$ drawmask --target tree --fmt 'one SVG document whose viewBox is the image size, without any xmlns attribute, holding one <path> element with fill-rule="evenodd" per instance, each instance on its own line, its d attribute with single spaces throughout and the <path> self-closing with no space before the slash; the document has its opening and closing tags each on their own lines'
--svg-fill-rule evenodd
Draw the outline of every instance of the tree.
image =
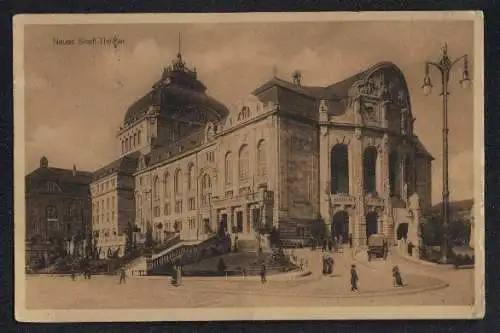
<svg viewBox="0 0 500 333">
<path fill-rule="evenodd" d="M 437 214 L 432 214 L 427 216 L 427 220 L 422 226 L 422 241 L 424 245 L 433 246 L 441 246 L 443 239 L 443 220 L 441 216 Z"/>
</svg>

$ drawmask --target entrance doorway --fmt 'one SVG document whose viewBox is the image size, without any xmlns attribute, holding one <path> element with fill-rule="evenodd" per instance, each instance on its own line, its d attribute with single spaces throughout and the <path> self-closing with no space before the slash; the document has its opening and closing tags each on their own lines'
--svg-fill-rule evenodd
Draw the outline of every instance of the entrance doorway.
<svg viewBox="0 0 500 333">
<path fill-rule="evenodd" d="M 205 218 L 204 220 L 203 218 L 204 233 L 206 234 L 210 234 L 212 232 L 210 226 L 210 220 Z"/>
<path fill-rule="evenodd" d="M 220 227 L 219 225 L 220 230 L 225 231 L 227 230 L 227 224 L 228 218 L 227 214 L 223 213 L 225 214 L 221 214 Z"/>
<path fill-rule="evenodd" d="M 261 215 L 260 217 L 261 212 L 259 208 L 253 208 L 252 211 L 253 222 L 252 220 L 253 228 L 255 230 L 259 230 L 261 227 Z"/>
<path fill-rule="evenodd" d="M 366 215 L 366 236 L 367 238 L 372 235 L 378 233 L 378 214 L 375 212 L 371 212 Z"/>
<path fill-rule="evenodd" d="M 340 211 L 335 214 L 332 219 L 332 225 L 331 227 L 332 237 L 337 237 L 341 240 L 342 244 L 345 244 L 349 242 L 349 217 L 348 213 L 344 211 Z"/>
<path fill-rule="evenodd" d="M 407 239 L 408 235 L 408 223 L 400 223 L 397 228 L 397 240 L 406 239 Z"/>
<path fill-rule="evenodd" d="M 236 232 L 240 233 L 243 232 L 243 213 L 242 211 L 238 211 L 236 214 Z"/>
</svg>

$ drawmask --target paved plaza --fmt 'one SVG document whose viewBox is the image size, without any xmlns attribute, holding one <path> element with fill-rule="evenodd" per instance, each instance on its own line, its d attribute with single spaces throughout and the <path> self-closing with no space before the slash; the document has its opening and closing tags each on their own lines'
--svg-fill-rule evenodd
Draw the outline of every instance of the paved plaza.
<svg viewBox="0 0 500 333">
<path fill-rule="evenodd" d="M 95 276 L 90 280 L 71 281 L 70 277 L 28 276 L 26 287 L 27 309 L 104 309 L 210 307 L 318 306 L 401 305 L 472 305 L 474 300 L 473 269 L 457 269 L 446 267 L 428 266 L 413 262 L 394 253 L 390 255 L 387 261 L 379 260 L 368 262 L 362 254 L 356 255 L 346 248 L 343 253 L 334 253 L 335 269 L 332 276 L 321 276 L 321 251 L 301 250 L 295 251 L 297 255 L 306 259 L 312 272 L 309 276 L 278 275 L 269 277 L 267 284 L 263 285 L 254 277 L 244 280 L 240 278 L 184 278 L 182 286 L 176 288 L 170 284 L 168 277 L 129 277 L 125 284 L 119 285 L 119 276 Z M 359 292 L 351 292 L 349 282 L 349 269 L 351 264 L 356 264 L 359 277 Z M 406 286 L 401 288 L 393 287 L 391 273 L 392 265 L 399 265 Z"/>
</svg>

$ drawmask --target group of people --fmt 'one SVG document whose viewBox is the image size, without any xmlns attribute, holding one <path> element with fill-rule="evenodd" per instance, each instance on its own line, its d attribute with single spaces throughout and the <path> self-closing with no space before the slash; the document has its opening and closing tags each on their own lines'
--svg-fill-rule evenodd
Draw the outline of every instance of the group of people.
<svg viewBox="0 0 500 333">
<path fill-rule="evenodd" d="M 90 280 L 92 276 L 92 273 L 90 268 L 86 268 L 80 271 L 78 271 L 74 268 L 71 268 L 70 276 L 71 276 L 72 281 L 75 281 L 77 277 L 78 273 L 81 273 L 85 280 L 88 279 Z"/>
<path fill-rule="evenodd" d="M 313 238 L 311 241 L 311 250 L 316 250 L 317 246 L 321 245 L 323 251 L 327 251 L 332 252 L 332 251 L 337 252 L 341 251 L 342 247 L 342 243 L 343 245 L 345 240 L 342 235 L 336 235 L 332 237 L 324 237 L 319 240 Z M 349 245 L 351 249 L 353 245 L 352 234 L 349 234 L 347 241 Z"/>
</svg>

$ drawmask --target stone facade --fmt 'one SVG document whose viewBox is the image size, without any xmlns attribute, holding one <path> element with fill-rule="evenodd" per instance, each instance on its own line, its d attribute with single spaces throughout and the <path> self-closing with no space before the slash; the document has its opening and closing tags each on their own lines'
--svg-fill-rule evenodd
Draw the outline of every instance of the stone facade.
<svg viewBox="0 0 500 333">
<path fill-rule="evenodd" d="M 393 63 L 382 63 L 343 81 L 327 87 L 304 87 L 296 76 L 293 83 L 275 77 L 255 90 L 251 101 L 244 101 L 230 111 L 207 95 L 195 72 L 188 70 L 180 54 L 173 66 L 165 70 L 161 80 L 154 85 L 152 92 L 139 100 L 127 112 L 124 123 L 118 133 L 118 160 L 96 173 L 92 194 L 95 231 L 104 247 L 111 247 L 111 238 L 105 240 L 106 231 L 119 238 L 130 225 L 136 225 L 138 239 L 144 239 L 145 231 L 151 227 L 154 240 L 162 242 L 168 233 L 179 233 L 184 240 L 200 240 L 221 228 L 238 235 L 239 239 L 257 239 L 257 234 L 275 227 L 279 229 L 283 238 L 303 239 L 311 233 L 311 222 L 320 219 L 325 222 L 328 234 L 341 237 L 346 243 L 350 235 L 356 245 L 363 245 L 370 234 L 383 233 L 395 242 L 401 224 L 419 225 L 417 210 L 429 207 L 431 191 L 431 157 L 413 133 L 414 119 L 412 115 L 409 94 L 403 74 Z M 110 183 L 108 192 L 100 192 L 102 182 Z M 113 244 L 124 249 L 124 239 L 120 239 L 121 245 Z"/>
<path fill-rule="evenodd" d="M 79 245 L 77 249 L 73 249 L 74 244 L 82 245 L 91 229 L 91 211 L 89 185 L 92 179 L 92 174 L 74 169 L 72 170 L 50 167 L 46 157 L 42 157 L 40 161 L 40 167 L 26 176 L 26 189 L 25 193 L 26 203 L 26 240 L 28 241 L 27 252 L 32 252 L 36 256 L 45 255 L 56 243 L 66 245 L 68 251 L 81 250 Z"/>
</svg>

